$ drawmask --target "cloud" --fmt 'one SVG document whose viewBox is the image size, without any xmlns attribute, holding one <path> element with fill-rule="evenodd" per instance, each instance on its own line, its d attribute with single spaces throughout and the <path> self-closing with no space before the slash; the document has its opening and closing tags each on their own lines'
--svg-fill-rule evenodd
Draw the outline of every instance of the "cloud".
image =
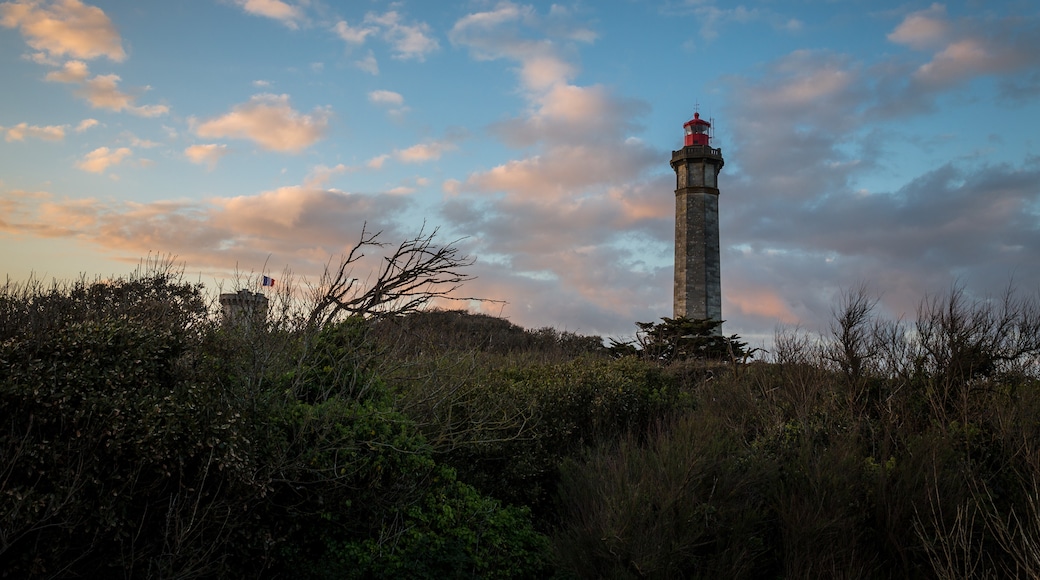
<svg viewBox="0 0 1040 580">
<path fill-rule="evenodd" d="M 712 43 L 732 23 L 743 25 L 754 22 L 765 22 L 775 30 L 793 33 L 800 32 L 805 25 L 798 19 L 762 7 L 748 8 L 742 5 L 720 8 L 714 0 L 696 0 L 679 3 L 666 3 L 664 10 L 678 16 L 687 16 L 692 14 L 700 24 L 697 38 Z M 722 2 L 725 7 L 732 3 Z"/>
<path fill-rule="evenodd" d="M 449 34 L 452 43 L 467 46 L 477 60 L 492 60 L 502 58 L 510 58 L 527 62 L 533 58 L 555 55 L 559 43 L 591 43 L 599 36 L 594 31 L 576 21 L 571 11 L 559 5 L 553 5 L 547 14 L 539 14 L 533 6 L 506 1 L 498 3 L 493 10 L 471 13 L 457 20 Z"/>
<path fill-rule="evenodd" d="M 377 26 L 381 31 L 382 38 L 391 44 L 395 58 L 403 60 L 416 60 L 420 62 L 424 61 L 426 56 L 439 48 L 439 43 L 430 36 L 430 28 L 426 23 L 405 24 L 400 14 L 396 11 L 389 11 L 380 15 L 372 13 L 367 14 L 364 23 Z"/>
<path fill-rule="evenodd" d="M 46 52 L 51 58 L 69 56 L 73 58 L 87 60 L 103 56 L 119 63 L 126 58 L 119 34 L 112 22 L 100 8 L 85 5 L 78 0 L 59 0 L 46 4 L 32 0 L 22 0 L 0 4 L 0 25 L 10 28 L 19 28 L 28 45 L 36 50 Z"/>
<path fill-rule="evenodd" d="M 118 112 L 125 110 L 135 115 L 143 117 L 157 117 L 168 113 L 170 108 L 165 105 L 135 105 L 137 97 L 119 90 L 118 85 L 121 79 L 118 75 L 109 74 L 107 75 L 99 75 L 83 82 L 76 94 L 84 98 L 95 108 L 107 109 Z"/>
<path fill-rule="evenodd" d="M 446 152 L 456 149 L 457 147 L 454 143 L 443 141 L 438 142 L 433 142 L 417 144 L 402 150 L 394 150 L 394 158 L 405 163 L 420 163 L 438 159 Z"/>
<path fill-rule="evenodd" d="M 491 126 L 490 130 L 504 142 L 514 147 L 525 147 L 540 142 L 555 144 L 588 145 L 610 141 L 616 143 L 627 138 L 628 134 L 639 129 L 635 119 L 649 110 L 649 106 L 642 102 L 630 99 L 619 98 L 602 86 L 578 86 L 566 83 L 557 83 L 544 92 L 529 94 L 529 100 L 532 106 L 523 116 L 497 123 Z"/>
<path fill-rule="evenodd" d="M 565 10 L 556 10 L 545 16 L 539 16 L 531 7 L 502 2 L 494 10 L 468 14 L 456 22 L 448 36 L 454 44 L 468 47 L 477 60 L 509 59 L 519 62 L 519 79 L 525 97 L 531 106 L 524 116 L 500 123 L 492 128 L 496 135 L 512 146 L 523 147 L 544 140 L 556 143 L 590 143 L 610 139 L 625 138 L 623 134 L 637 128 L 630 120 L 649 109 L 643 102 L 618 98 L 603 86 L 579 86 L 571 83 L 578 70 L 560 56 L 560 41 L 574 40 L 572 31 L 584 28 L 573 22 L 564 27 L 558 20 L 569 16 Z M 590 33 L 575 36 L 583 42 L 595 36 Z M 560 35 L 537 39 L 538 34 Z"/>
<path fill-rule="evenodd" d="M 590 188 L 628 182 L 634 179 L 643 171 L 659 163 L 658 153 L 640 146 L 612 145 L 596 147 L 562 145 L 553 147 L 538 155 L 505 163 L 486 171 L 471 174 L 461 186 L 462 191 L 490 193 L 497 192 L 506 192 L 511 196 L 523 199 L 556 198 L 586 194 Z"/>
<path fill-rule="evenodd" d="M 365 164 L 367 168 L 374 169 L 381 169 L 386 161 L 391 157 L 387 154 L 382 154 L 369 159 Z"/>
<path fill-rule="evenodd" d="M 973 78 L 988 75 L 1007 75 L 1038 68 L 1035 56 L 1040 49 L 1040 19 L 1014 16 L 1002 18 L 972 16 L 955 20 L 950 18 L 942 4 L 932 4 L 929 8 L 908 14 L 887 37 L 893 43 L 904 45 L 916 50 L 933 52 L 932 59 L 918 67 L 913 75 L 910 91 L 926 92 L 940 90 L 961 84 Z"/>
<path fill-rule="evenodd" d="M 351 27 L 346 20 L 335 23 L 334 30 L 340 38 L 349 44 L 360 45 L 364 43 L 369 36 L 378 32 L 377 28 L 370 26 L 365 26 Z"/>
<path fill-rule="evenodd" d="M 423 62 L 428 54 L 439 49 L 439 43 L 431 36 L 430 27 L 425 23 L 406 23 L 400 13 L 394 10 L 379 14 L 370 11 L 360 25 L 352 26 L 345 20 L 338 21 L 333 27 L 333 31 L 350 46 L 361 46 L 371 37 L 377 37 L 390 44 L 394 58 L 401 60 L 414 60 Z M 368 56 L 355 63 L 372 74 L 379 73 L 373 54 L 369 52 Z"/>
<path fill-rule="evenodd" d="M 404 97 L 400 94 L 392 91 L 384 90 L 376 90 L 368 93 L 369 101 L 387 109 L 388 113 L 392 118 L 401 119 L 409 111 L 408 107 L 404 105 Z"/>
<path fill-rule="evenodd" d="M 641 260 L 647 251 L 609 245 L 569 246 L 571 239 L 561 239 L 559 244 L 547 244 L 536 253 L 513 254 L 508 257 L 493 257 L 484 243 L 483 231 L 463 241 L 465 250 L 478 256 L 478 262 L 470 269 L 478 278 L 466 284 L 466 294 L 507 300 L 507 304 L 488 305 L 488 312 L 506 317 L 531 328 L 546 326 L 595 334 L 617 334 L 618 329 L 634 329 L 633 321 L 653 321 L 671 307 L 666 290 L 671 287 L 671 266 L 650 266 Z M 524 221 L 516 219 L 518 241 L 537 240 L 543 230 L 524 232 Z M 504 220 L 499 225 L 513 225 L 512 221 Z M 558 225 L 561 220 L 552 220 Z"/>
<path fill-rule="evenodd" d="M 343 164 L 338 164 L 330 168 L 324 165 L 318 165 L 312 168 L 308 176 L 304 181 L 304 188 L 309 189 L 318 189 L 323 188 L 328 181 L 334 176 L 354 171 L 356 168 L 350 167 Z"/>
<path fill-rule="evenodd" d="M 304 16 L 300 7 L 289 4 L 280 0 L 235 0 L 235 3 L 248 13 L 259 16 L 270 18 L 279 21 L 290 29 L 297 29 Z"/>
<path fill-rule="evenodd" d="M 391 195 L 364 195 L 298 186 L 288 186 L 252 195 L 213 198 L 203 201 L 168 200 L 145 202 L 86 199 L 79 200 L 55 199 L 48 195 L 26 195 L 15 192 L 0 193 L 0 205 L 11 208 L 6 223 L 0 221 L 0 229 L 15 234 L 71 238 L 94 245 L 103 251 L 133 262 L 149 252 L 160 251 L 176 255 L 194 267 L 232 269 L 239 267 L 261 267 L 264 263 L 285 264 L 301 274 L 316 276 L 328 260 L 346 252 L 366 225 L 369 231 L 384 231 L 383 239 L 392 243 L 405 238 L 394 219 L 408 206 L 408 198 Z"/>
<path fill-rule="evenodd" d="M 395 106 L 401 106 L 404 102 L 403 96 L 396 92 L 385 90 L 376 90 L 368 93 L 368 97 L 370 102 L 377 104 Z"/>
<path fill-rule="evenodd" d="M 234 106 L 230 113 L 205 121 L 192 121 L 194 132 L 201 138 L 236 138 L 252 140 L 264 148 L 273 151 L 297 153 L 317 142 L 325 136 L 331 114 L 328 108 L 316 108 L 309 114 L 302 114 L 291 108 L 288 95 L 259 94 L 252 97 L 248 102 Z"/>
<path fill-rule="evenodd" d="M 151 148 L 158 147 L 161 143 L 146 139 L 142 139 L 128 132 L 124 132 L 122 136 L 128 139 L 134 147 L 143 148 Z"/>
<path fill-rule="evenodd" d="M 75 166 L 84 171 L 101 174 L 105 172 L 109 167 L 117 165 L 132 154 L 130 148 L 119 148 L 111 151 L 108 147 L 101 147 L 94 150 L 88 154 L 80 161 Z"/>
<path fill-rule="evenodd" d="M 83 61 L 71 60 L 64 63 L 61 70 L 49 72 L 46 76 L 46 80 L 55 82 L 74 83 L 81 83 L 85 81 L 89 75 L 89 71 L 87 65 Z"/>
<path fill-rule="evenodd" d="M 755 317 L 769 321 L 778 321 L 785 324 L 795 325 L 800 321 L 782 295 L 774 290 L 766 287 L 737 285 L 736 287 L 723 293 L 728 312 L 737 312 L 744 316 Z"/>
<path fill-rule="evenodd" d="M 361 70 L 375 76 L 379 74 L 379 68 L 378 63 L 372 51 L 370 49 L 365 56 L 355 61 L 354 60 L 354 65 Z"/>
<path fill-rule="evenodd" d="M 227 145 L 221 144 L 198 144 L 187 147 L 184 151 L 185 156 L 192 162 L 198 164 L 206 164 L 212 170 L 220 159 L 228 153 Z"/>
<path fill-rule="evenodd" d="M 64 63 L 61 69 L 49 72 L 45 77 L 47 81 L 75 84 L 80 86 L 74 93 L 84 98 L 95 108 L 109 109 L 118 112 L 125 110 L 138 116 L 147 117 L 155 117 L 169 113 L 169 108 L 165 105 L 136 105 L 137 95 L 122 92 L 118 87 L 121 78 L 116 74 L 100 75 L 89 78 L 89 68 L 83 61 L 73 60 Z M 150 87 L 143 87 L 140 92 L 148 91 Z"/>
<path fill-rule="evenodd" d="M 869 112 L 879 96 L 868 81 L 870 77 L 861 64 L 844 55 L 823 51 L 802 50 L 783 56 L 767 64 L 756 77 L 732 77 L 726 80 L 727 93 L 740 96 L 731 100 L 725 111 L 725 123 L 733 134 L 727 146 L 734 151 L 744 173 L 760 188 L 770 191 L 770 198 L 788 203 L 801 202 L 823 192 L 843 191 L 854 176 L 870 171 L 879 160 L 880 154 L 875 155 L 878 141 L 875 135 L 866 136 L 860 133 L 863 123 L 872 118 Z"/>
<path fill-rule="evenodd" d="M 542 90 L 570 79 L 576 70 L 557 54 L 557 44 L 548 38 L 542 39 L 529 38 L 524 32 L 532 28 L 538 34 L 547 34 L 546 27 L 531 6 L 519 6 L 510 2 L 502 2 L 493 10 L 468 14 L 457 21 L 448 35 L 453 44 L 467 47 L 476 60 L 512 59 L 521 63 L 522 77 L 526 90 Z"/>
<path fill-rule="evenodd" d="M 1004 72 L 1016 68 L 1018 63 L 1029 59 L 1025 54 L 1015 54 L 1013 49 L 995 45 L 983 39 L 969 38 L 951 43 L 935 55 L 932 61 L 921 65 L 914 75 L 915 79 L 926 85 L 944 87 L 978 75 Z"/>
<path fill-rule="evenodd" d="M 637 119 L 650 109 L 647 104 L 619 96 L 604 86 L 575 84 L 579 69 L 566 57 L 582 44 L 594 41 L 597 35 L 558 5 L 541 14 L 530 6 L 503 1 L 490 10 L 468 14 L 458 20 L 448 36 L 454 45 L 467 48 L 474 59 L 515 61 L 518 88 L 527 105 L 512 118 L 492 124 L 488 131 L 506 145 L 523 152 L 465 178 L 443 180 L 442 218 L 457 231 L 467 233 L 473 253 L 481 257 L 476 293 L 509 299 L 504 315 L 522 318 L 524 324 L 564 326 L 594 333 L 632 326 L 633 320 L 652 320 L 669 310 L 672 196 L 670 180 L 653 177 L 667 153 L 652 149 L 631 134 L 642 129 Z"/>
<path fill-rule="evenodd" d="M 50 141 L 60 141 L 64 139 L 67 126 L 62 125 L 40 126 L 31 126 L 24 122 L 12 127 L 0 127 L 0 131 L 6 131 L 5 139 L 7 142 L 22 141 L 27 137 Z"/>
<path fill-rule="evenodd" d="M 887 37 L 890 41 L 917 49 L 925 49 L 941 46 L 948 37 L 951 31 L 951 27 L 947 18 L 945 6 L 935 3 L 927 9 L 909 14 Z"/>
<path fill-rule="evenodd" d="M 911 312 L 917 299 L 961 274 L 983 281 L 1006 281 L 1008 271 L 1040 271 L 1040 264 L 1026 249 L 1040 247 L 1040 229 L 1035 226 L 1040 178 L 1036 164 L 983 166 L 960 162 L 947 168 L 923 169 L 913 187 L 871 193 L 863 191 L 860 179 L 891 174 L 883 123 L 924 110 L 941 92 L 982 74 L 1023 83 L 1033 69 L 1019 57 L 1033 40 L 1033 19 L 979 20 L 936 27 L 912 22 L 890 38 L 925 54 L 880 56 L 870 64 L 830 50 L 798 50 L 768 62 L 751 74 L 725 77 L 719 85 L 728 99 L 722 114 L 727 165 L 721 178 L 724 311 L 728 329 L 767 342 L 778 321 L 824 330 L 839 289 L 868 279 L 886 289 L 882 308 L 895 315 Z M 501 2 L 492 9 L 463 16 L 448 37 L 478 60 L 507 60 L 516 63 L 517 84 L 527 107 L 488 128 L 494 137 L 523 152 L 462 178 L 443 179 L 441 217 L 456 231 L 467 233 L 470 251 L 481 258 L 478 294 L 511 298 L 506 313 L 524 320 L 596 328 L 617 315 L 617 327 L 633 320 L 651 320 L 670 311 L 674 176 L 661 169 L 669 157 L 633 137 L 649 105 L 617 95 L 605 86 L 578 84 L 579 71 L 569 57 L 579 41 L 559 36 L 546 24 L 548 17 L 527 6 Z M 767 12 L 735 11 L 718 18 L 773 21 L 795 31 L 798 26 Z M 978 52 L 957 42 L 984 38 Z M 997 54 L 1010 66 L 997 65 Z"/>
<path fill-rule="evenodd" d="M 1037 22 L 1026 19 L 948 19 L 940 6 L 909 15 L 889 34 L 889 40 L 914 49 L 909 55 L 883 55 L 870 64 L 831 51 L 796 51 L 764 64 L 753 74 L 726 77 L 723 87 L 729 99 L 722 116 L 728 141 L 723 144 L 728 164 L 720 177 L 724 316 L 744 334 L 768 335 L 778 320 L 826 332 L 831 310 L 841 290 L 868 281 L 883 292 L 881 307 L 886 316 L 912 315 L 920 297 L 947 288 L 955 278 L 967 282 L 976 294 L 998 291 L 1012 273 L 1031 272 L 1018 281 L 1035 285 L 1040 265 L 1027 248 L 1040 247 L 1036 217 L 1040 201 L 1040 167 L 1035 159 L 1001 165 L 967 158 L 899 175 L 901 152 L 889 148 L 893 120 L 923 113 L 936 114 L 933 102 L 980 76 L 1021 79 L 1023 72 L 1037 68 L 1018 59 Z M 994 55 L 1004 55 L 1004 65 L 993 62 Z"/>
<path fill-rule="evenodd" d="M 100 124 L 96 119 L 88 118 L 83 120 L 79 123 L 75 129 L 76 133 L 81 133 L 86 131 Z"/>
</svg>

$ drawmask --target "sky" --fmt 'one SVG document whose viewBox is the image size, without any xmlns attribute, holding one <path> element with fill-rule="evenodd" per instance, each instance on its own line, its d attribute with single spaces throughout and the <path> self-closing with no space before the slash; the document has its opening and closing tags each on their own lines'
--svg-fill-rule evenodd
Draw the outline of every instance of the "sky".
<svg viewBox="0 0 1040 580">
<path fill-rule="evenodd" d="M 862 285 L 879 298 L 882 316 L 912 318 L 921 299 L 959 287 L 982 300 L 1013 283 L 1024 296 L 1040 292 L 1040 8 L 1033 0 L 992 0 L 968 2 L 629 0 L 559 2 L 383 0 L 210 0 L 146 1 L 16 0 L 0 4 L 0 272 L 13 281 L 129 274 L 145 256 L 174 256 L 190 279 L 226 289 L 235 275 L 262 273 L 316 283 L 325 264 L 348 251 L 365 227 L 393 245 L 426 229 L 476 259 L 462 295 L 497 301 L 455 303 L 524 325 L 621 338 L 634 333 L 634 323 L 671 316 L 675 176 L 669 165 L 672 150 L 682 147 L 682 124 L 697 112 L 711 121 L 726 163 L 719 180 L 724 331 L 765 346 L 779 327 L 826 332 L 842 292 Z"/>
</svg>

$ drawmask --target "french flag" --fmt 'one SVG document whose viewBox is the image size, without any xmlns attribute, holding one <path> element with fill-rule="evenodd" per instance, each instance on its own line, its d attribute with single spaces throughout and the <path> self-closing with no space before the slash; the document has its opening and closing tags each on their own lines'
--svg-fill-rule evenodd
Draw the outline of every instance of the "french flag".
<svg viewBox="0 0 1040 580">
<path fill-rule="evenodd" d="M 275 279 L 265 275 L 262 278 L 262 286 L 269 286 L 273 287 L 275 284 Z"/>
</svg>

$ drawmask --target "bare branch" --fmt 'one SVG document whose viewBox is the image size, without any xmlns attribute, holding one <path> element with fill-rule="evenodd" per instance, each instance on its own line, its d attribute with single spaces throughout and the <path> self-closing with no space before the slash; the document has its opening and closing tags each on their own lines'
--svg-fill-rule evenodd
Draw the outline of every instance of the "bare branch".
<svg viewBox="0 0 1040 580">
<path fill-rule="evenodd" d="M 438 228 L 427 233 L 425 223 L 417 235 L 403 242 L 389 255 L 384 257 L 375 280 L 364 284 L 352 275 L 354 265 L 365 256 L 365 250 L 369 248 L 383 248 L 388 245 L 378 240 L 382 231 L 372 233 L 363 228 L 358 241 L 335 269 L 327 264 L 321 283 L 315 293 L 315 301 L 308 320 L 310 325 L 326 325 L 342 315 L 372 317 L 394 316 L 418 311 L 435 299 L 488 301 L 476 298 L 452 296 L 463 284 L 475 278 L 464 273 L 462 269 L 474 263 L 475 259 L 462 253 L 456 245 L 461 239 L 440 246 L 434 243 Z"/>
</svg>

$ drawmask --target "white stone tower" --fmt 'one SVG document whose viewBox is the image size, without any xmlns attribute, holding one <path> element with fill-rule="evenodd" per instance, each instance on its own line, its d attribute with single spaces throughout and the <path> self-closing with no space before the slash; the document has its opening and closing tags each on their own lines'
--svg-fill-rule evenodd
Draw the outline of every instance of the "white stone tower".
<svg viewBox="0 0 1040 580">
<path fill-rule="evenodd" d="M 676 209 L 673 317 L 686 317 L 692 319 L 709 319 L 721 321 L 721 288 L 717 177 L 724 164 L 721 149 L 710 147 L 711 124 L 695 113 L 694 118 L 684 124 L 685 136 L 684 147 L 672 153 L 671 166 L 678 176 L 675 193 Z"/>
</svg>

